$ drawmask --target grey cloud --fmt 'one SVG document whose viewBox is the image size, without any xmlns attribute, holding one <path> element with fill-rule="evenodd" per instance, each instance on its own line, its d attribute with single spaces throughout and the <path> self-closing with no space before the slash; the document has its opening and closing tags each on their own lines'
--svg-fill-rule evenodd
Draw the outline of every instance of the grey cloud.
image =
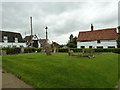
<svg viewBox="0 0 120 90">
<path fill-rule="evenodd" d="M 3 17 L 2 24 L 3 30 L 17 31 L 22 33 L 23 37 L 25 35 L 25 31 L 26 32 L 28 36 L 30 33 L 30 21 L 29 17 L 32 16 L 33 18 L 33 30 L 34 34 L 39 34 L 40 39 L 41 38 L 45 38 L 45 27 L 48 26 L 48 30 L 50 39 L 58 41 L 58 43 L 65 42 L 66 42 L 66 40 L 64 41 L 57 40 L 57 39 L 61 39 L 63 36 L 68 37 L 69 37 L 68 33 L 71 33 L 76 31 L 77 30 L 81 31 L 82 30 L 89 30 L 90 28 L 90 24 L 92 23 L 94 24 L 96 28 L 103 28 L 116 27 L 117 25 L 117 6 L 114 6 L 118 3 L 106 2 L 63 2 L 20 2 L 14 3 L 16 2 L 7 3 L 9 2 L 5 2 L 3 3 L 2 4 L 2 19 Z M 55 37 L 60 36 L 57 38 Z"/>
</svg>

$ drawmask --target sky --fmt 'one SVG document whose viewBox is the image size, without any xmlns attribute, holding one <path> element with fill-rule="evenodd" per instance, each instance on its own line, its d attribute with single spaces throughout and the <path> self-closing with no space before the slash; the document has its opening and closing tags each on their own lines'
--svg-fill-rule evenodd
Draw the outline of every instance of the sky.
<svg viewBox="0 0 120 90">
<path fill-rule="evenodd" d="M 1 8 L 0 9 L 0 16 L 2 17 L 2 21 L 0 21 L 0 29 L 2 29 L 4 31 L 10 31 L 17 32 L 21 33 L 23 38 L 25 37 L 25 33 L 26 31 L 26 35 L 30 35 L 30 19 L 31 15 L 33 19 L 33 34 L 35 34 L 40 38 L 42 39 L 45 38 L 45 27 L 48 26 L 48 39 L 52 41 L 54 41 L 60 44 L 65 44 L 68 42 L 69 38 L 70 35 L 73 34 L 73 36 L 78 36 L 78 33 L 81 31 L 89 31 L 90 29 L 90 24 L 93 24 L 95 30 L 99 29 L 112 28 L 116 28 L 118 25 L 118 2 L 114 0 L 111 2 L 106 1 L 104 0 L 104 2 L 91 2 L 87 1 L 77 2 L 67 2 L 69 1 L 63 2 L 47 2 L 14 2 L 16 1 L 11 2 L 5 1 L 0 3 Z"/>
</svg>

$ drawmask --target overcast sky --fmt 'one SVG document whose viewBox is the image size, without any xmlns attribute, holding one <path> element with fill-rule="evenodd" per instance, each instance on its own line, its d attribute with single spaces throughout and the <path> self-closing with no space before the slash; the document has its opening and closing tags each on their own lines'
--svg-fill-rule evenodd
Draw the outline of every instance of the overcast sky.
<svg viewBox="0 0 120 90">
<path fill-rule="evenodd" d="M 26 31 L 26 35 L 30 35 L 30 16 L 34 17 L 33 18 L 33 33 L 38 35 L 39 38 L 45 38 L 45 27 L 48 26 L 48 36 L 51 41 L 55 41 L 59 43 L 59 44 L 63 44 L 67 43 L 69 38 L 70 34 L 74 34 L 72 35 L 77 36 L 80 31 L 86 31 L 90 30 L 90 26 L 91 22 L 94 26 L 94 29 L 113 28 L 117 27 L 118 23 L 118 3 L 116 2 L 2 2 L 2 30 L 20 32 L 24 38 L 25 34 Z"/>
</svg>

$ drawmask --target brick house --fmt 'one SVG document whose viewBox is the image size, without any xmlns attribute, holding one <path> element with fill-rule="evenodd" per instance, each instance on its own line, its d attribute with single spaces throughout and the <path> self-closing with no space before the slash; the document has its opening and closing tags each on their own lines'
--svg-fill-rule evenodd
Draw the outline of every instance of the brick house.
<svg viewBox="0 0 120 90">
<path fill-rule="evenodd" d="M 117 28 L 111 28 L 105 29 L 93 30 L 93 27 L 91 27 L 91 31 L 87 31 L 79 32 L 77 42 L 77 48 L 117 48 L 117 44 L 116 40 L 119 34 L 117 32 Z"/>
<path fill-rule="evenodd" d="M 0 31 L 0 47 L 26 47 L 26 43 L 22 37 L 22 35 L 20 33 L 7 31 Z"/>
</svg>

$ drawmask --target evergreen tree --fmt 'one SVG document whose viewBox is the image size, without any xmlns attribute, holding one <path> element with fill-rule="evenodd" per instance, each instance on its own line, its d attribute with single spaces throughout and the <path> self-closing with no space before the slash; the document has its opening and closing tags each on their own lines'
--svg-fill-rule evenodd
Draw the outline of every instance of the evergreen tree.
<svg viewBox="0 0 120 90">
<path fill-rule="evenodd" d="M 118 33 L 120 33 L 120 26 L 118 26 Z"/>
<path fill-rule="evenodd" d="M 77 37 L 73 37 L 72 33 L 69 38 L 70 39 L 67 44 L 68 47 L 71 48 L 77 48 Z"/>
<path fill-rule="evenodd" d="M 120 36 L 118 36 L 117 41 L 117 47 L 120 48 Z"/>
<path fill-rule="evenodd" d="M 71 34 L 69 38 L 70 40 L 70 42 L 73 38 L 73 34 Z"/>
</svg>

